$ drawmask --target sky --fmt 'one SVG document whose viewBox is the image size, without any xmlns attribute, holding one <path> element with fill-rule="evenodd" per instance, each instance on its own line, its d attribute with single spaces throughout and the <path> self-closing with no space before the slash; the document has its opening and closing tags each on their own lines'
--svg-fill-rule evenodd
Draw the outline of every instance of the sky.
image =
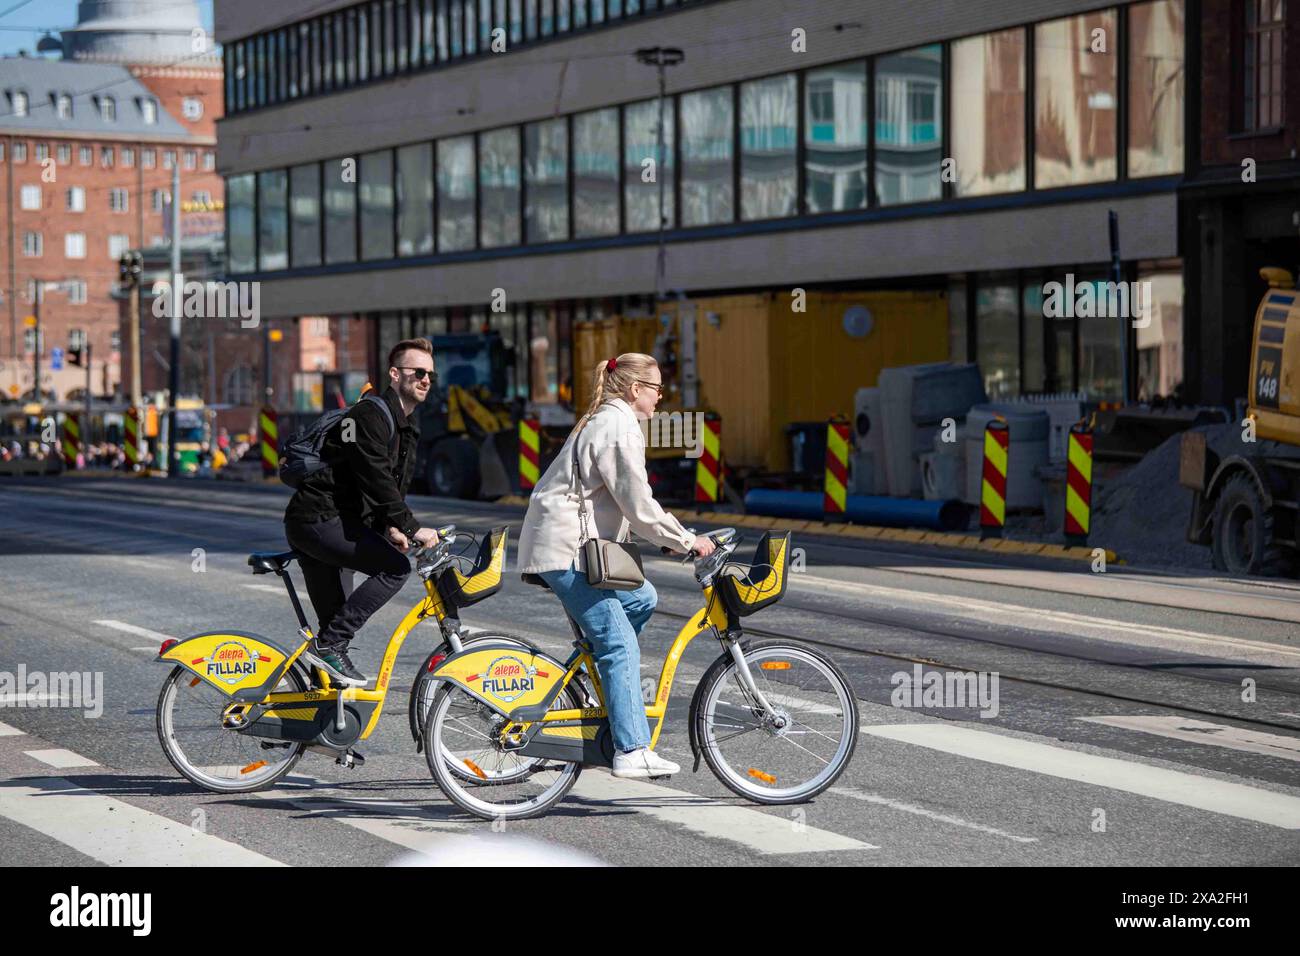
<svg viewBox="0 0 1300 956">
<path fill-rule="evenodd" d="M 34 54 L 39 40 L 46 30 L 55 31 L 74 26 L 77 19 L 78 0 L 0 0 L 0 56 L 15 56 L 20 49 L 25 49 Z M 206 29 L 211 33 L 213 28 L 213 0 L 198 0 L 198 6 Z"/>
</svg>

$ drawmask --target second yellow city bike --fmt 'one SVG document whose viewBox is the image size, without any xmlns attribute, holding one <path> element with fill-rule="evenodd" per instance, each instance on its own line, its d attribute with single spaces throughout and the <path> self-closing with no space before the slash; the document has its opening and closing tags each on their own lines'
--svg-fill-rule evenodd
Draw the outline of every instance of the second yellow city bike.
<svg viewBox="0 0 1300 956">
<path fill-rule="evenodd" d="M 722 651 L 698 682 L 688 713 L 689 742 L 697 770 L 702 757 L 724 786 L 761 805 L 805 802 L 830 787 L 846 768 L 854 752 L 858 730 L 857 703 L 849 683 L 834 661 L 803 644 L 780 641 L 751 642 L 744 633 L 741 619 L 780 600 L 786 590 L 791 535 L 765 533 L 749 566 L 730 561 L 740 541 L 733 528 L 711 532 L 715 553 L 696 562 L 695 573 L 705 604 L 686 622 L 666 654 L 653 700 L 645 708 L 654 747 L 660 738 L 677 669 L 688 644 L 701 633 L 712 633 Z M 436 664 L 418 700 L 426 712 L 423 735 L 429 767 L 444 794 L 462 809 L 484 819 L 521 819 L 545 813 L 569 793 L 584 766 L 612 767 L 614 754 L 604 696 L 590 646 L 573 618 L 574 650 L 564 662 L 539 651 L 486 639 Z M 540 577 L 526 576 L 530 583 L 545 585 Z"/>
</svg>

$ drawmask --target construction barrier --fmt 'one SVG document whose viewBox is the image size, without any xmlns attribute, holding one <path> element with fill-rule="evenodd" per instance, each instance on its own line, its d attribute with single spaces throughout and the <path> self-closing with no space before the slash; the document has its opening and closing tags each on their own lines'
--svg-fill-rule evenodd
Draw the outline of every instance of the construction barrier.
<svg viewBox="0 0 1300 956">
<path fill-rule="evenodd" d="M 65 467 L 69 470 L 77 469 L 77 460 L 81 447 L 81 436 L 79 415 L 72 413 L 67 413 L 64 418 L 62 426 L 61 446 L 62 456 Z"/>
<path fill-rule="evenodd" d="M 1071 427 L 1068 438 L 1067 469 L 1064 526 L 1066 540 L 1072 544 L 1086 544 L 1090 529 L 1090 517 L 1092 486 L 1093 432 L 1085 425 L 1077 424 Z"/>
<path fill-rule="evenodd" d="M 721 420 L 718 415 L 706 414 L 701 422 L 702 432 L 702 454 L 697 461 L 695 491 L 694 499 L 697 504 L 718 502 L 721 498 L 722 485 L 720 439 Z"/>
<path fill-rule="evenodd" d="M 981 492 L 980 523 L 982 538 L 1001 538 L 1005 523 L 1008 455 L 1009 447 L 1009 427 L 1005 421 L 991 420 L 985 429 Z"/>
<path fill-rule="evenodd" d="M 140 410 L 133 406 L 127 409 L 124 421 L 124 452 L 128 467 L 133 470 L 138 466 L 142 458 L 141 419 Z"/>
<path fill-rule="evenodd" d="M 262 407 L 259 418 L 259 431 L 261 442 L 262 469 L 265 476 L 270 477 L 278 474 L 279 467 L 277 413 L 273 407 Z"/>
<path fill-rule="evenodd" d="M 826 446 L 823 510 L 826 520 L 844 520 L 847 501 L 848 461 L 850 449 L 850 425 L 846 422 L 836 418 L 828 422 Z"/>
<path fill-rule="evenodd" d="M 540 452 L 540 422 L 536 419 L 521 419 L 519 423 L 519 492 L 525 495 L 530 494 L 540 478 L 539 456 Z"/>
</svg>

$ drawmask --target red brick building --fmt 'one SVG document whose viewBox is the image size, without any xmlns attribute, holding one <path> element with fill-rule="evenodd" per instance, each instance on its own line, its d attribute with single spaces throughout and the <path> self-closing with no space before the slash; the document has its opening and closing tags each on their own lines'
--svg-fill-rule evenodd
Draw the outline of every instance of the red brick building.
<svg viewBox="0 0 1300 956">
<path fill-rule="evenodd" d="M 41 309 L 41 389 L 63 400 L 81 393 L 86 371 L 76 367 L 52 368 L 52 349 L 71 350 L 87 343 L 93 348 L 92 390 L 97 396 L 129 393 L 122 352 L 127 345 L 113 293 L 118 283 L 118 257 L 126 250 L 165 246 L 170 240 L 170 195 L 173 167 L 179 166 L 183 238 L 220 237 L 223 230 L 223 184 L 215 165 L 215 123 L 222 111 L 220 60 L 202 30 L 196 4 L 171 1 L 83 4 L 81 21 L 61 35 L 62 59 L 22 56 L 0 59 L 0 193 L 4 219 L 0 234 L 0 391 L 8 398 L 31 392 L 36 336 L 25 320 L 34 314 L 37 283 L 60 283 L 44 293 Z M 142 370 L 160 361 L 145 349 Z"/>
</svg>

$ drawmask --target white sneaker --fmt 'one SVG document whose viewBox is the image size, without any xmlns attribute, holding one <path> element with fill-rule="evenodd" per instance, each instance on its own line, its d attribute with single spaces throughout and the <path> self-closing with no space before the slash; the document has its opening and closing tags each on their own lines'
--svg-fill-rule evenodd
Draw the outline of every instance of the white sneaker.
<svg viewBox="0 0 1300 956">
<path fill-rule="evenodd" d="M 616 753 L 613 766 L 613 776 L 623 778 L 653 778 L 667 776 L 680 772 L 680 766 L 661 757 L 647 747 L 643 747 L 628 753 Z"/>
</svg>

